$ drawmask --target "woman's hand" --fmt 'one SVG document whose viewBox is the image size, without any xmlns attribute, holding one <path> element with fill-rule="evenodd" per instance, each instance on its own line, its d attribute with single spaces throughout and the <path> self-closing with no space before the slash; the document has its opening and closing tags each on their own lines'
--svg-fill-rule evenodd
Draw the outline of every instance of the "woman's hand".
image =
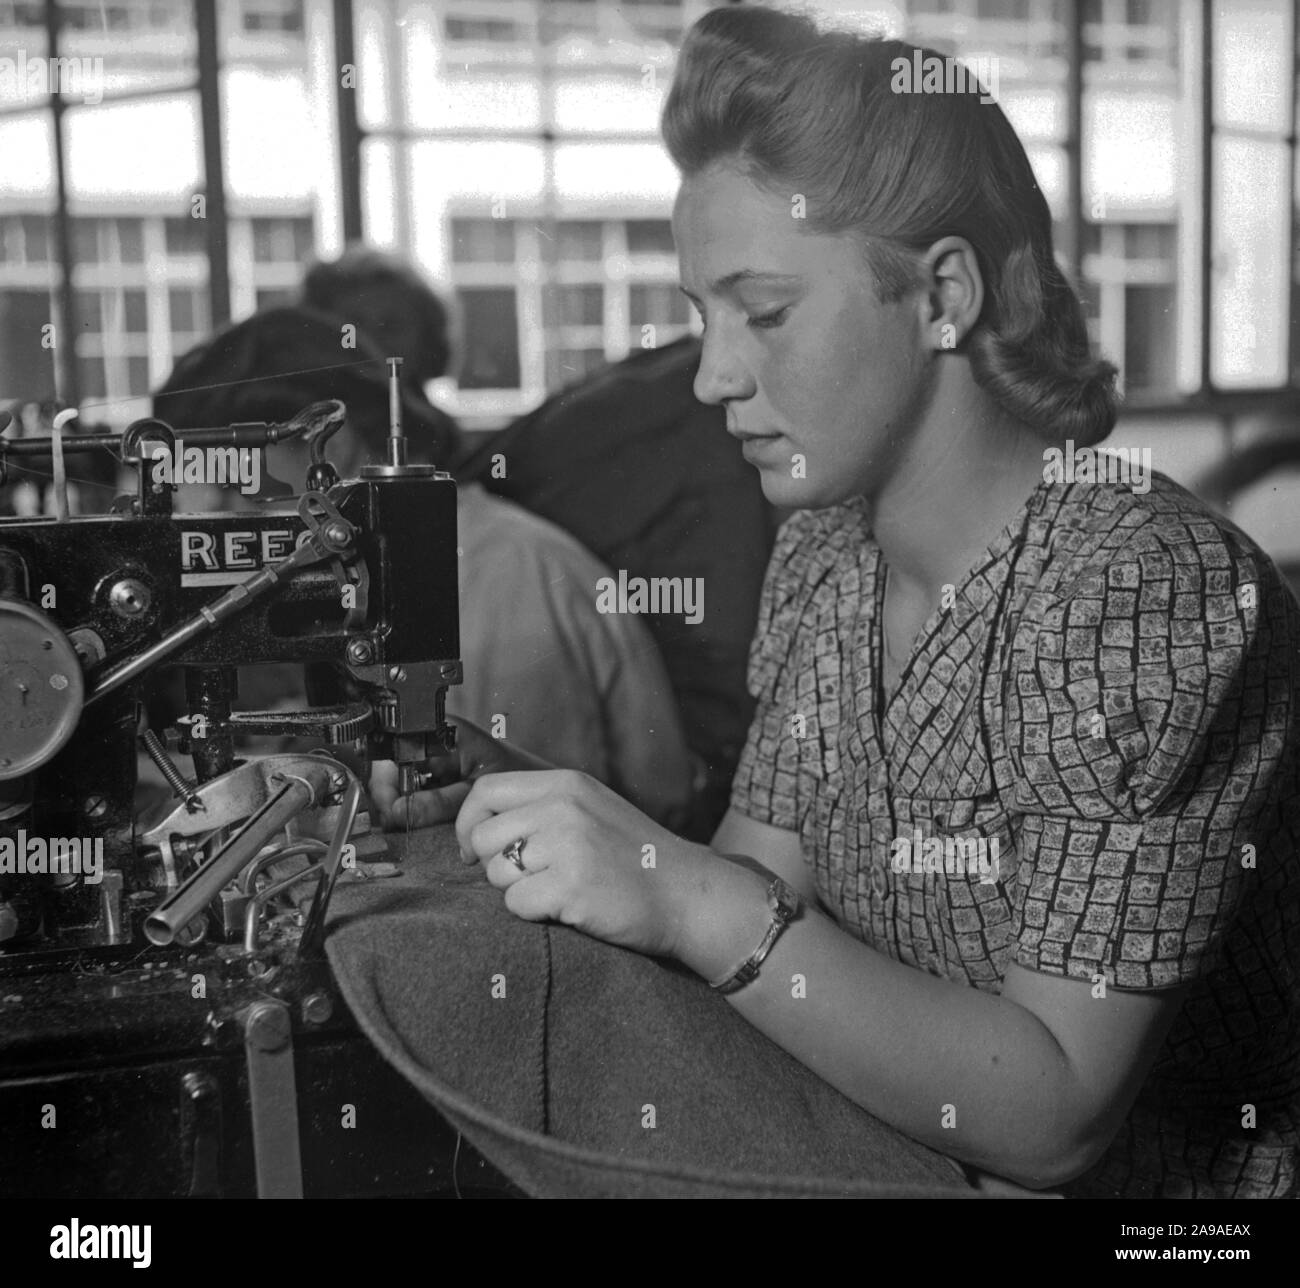
<svg viewBox="0 0 1300 1288">
<path fill-rule="evenodd" d="M 668 832 L 607 787 L 578 771 L 552 770 L 548 772 L 503 772 L 480 778 L 472 787 L 457 819 L 457 835 L 465 860 L 482 862 L 491 883 L 504 891 L 506 908 L 523 919 L 559 921 L 602 940 L 656 956 L 675 956 L 686 893 L 704 865 L 719 861 L 707 848 L 686 842 Z M 520 868 L 502 852 L 520 841 Z"/>
<path fill-rule="evenodd" d="M 549 770 L 553 768 L 548 762 L 492 736 L 471 722 L 453 716 L 452 720 L 457 732 L 456 749 L 450 756 L 430 763 L 434 787 L 406 796 L 398 796 L 397 767 L 392 761 L 377 761 L 373 767 L 370 782 L 371 797 L 385 827 L 390 830 L 425 827 L 454 819 L 476 779 L 483 775 L 525 770 Z"/>
</svg>

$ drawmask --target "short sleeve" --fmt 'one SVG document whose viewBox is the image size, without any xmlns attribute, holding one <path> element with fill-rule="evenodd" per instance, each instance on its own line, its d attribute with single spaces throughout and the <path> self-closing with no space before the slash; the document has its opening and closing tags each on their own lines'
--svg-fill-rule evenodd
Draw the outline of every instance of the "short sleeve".
<svg viewBox="0 0 1300 1288">
<path fill-rule="evenodd" d="M 1297 625 L 1296 605 L 1272 565 L 1208 525 L 1187 528 L 1185 540 L 1128 553 L 1059 594 L 1018 633 L 1009 669 L 1005 711 L 1007 744 L 1015 771 L 1013 798 L 1021 824 L 1012 932 L 1017 963 L 1027 969 L 1143 990 L 1174 986 L 1201 976 L 1214 962 L 1241 907 L 1268 866 L 1270 849 L 1286 842 L 1269 829 L 1286 776 L 1296 774 L 1289 747 L 1294 737 Z"/>
<path fill-rule="evenodd" d="M 754 821 L 791 831 L 799 829 L 798 746 L 790 726 L 791 700 L 799 665 L 801 621 L 808 606 L 813 579 L 811 561 L 816 529 L 811 512 L 797 512 L 779 530 L 764 579 L 754 640 L 751 646 L 748 665 L 748 688 L 757 705 L 732 785 L 731 806 Z"/>
</svg>

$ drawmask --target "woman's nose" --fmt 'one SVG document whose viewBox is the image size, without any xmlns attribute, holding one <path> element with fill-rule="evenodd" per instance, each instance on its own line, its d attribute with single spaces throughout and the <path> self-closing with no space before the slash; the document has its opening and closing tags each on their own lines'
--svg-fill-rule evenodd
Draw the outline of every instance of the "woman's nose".
<svg viewBox="0 0 1300 1288">
<path fill-rule="evenodd" d="M 732 399 L 749 397 L 753 392 L 753 380 L 736 350 L 735 344 L 725 343 L 717 330 L 706 332 L 703 338 L 700 364 L 694 383 L 695 396 L 704 404 L 715 405 Z"/>
</svg>

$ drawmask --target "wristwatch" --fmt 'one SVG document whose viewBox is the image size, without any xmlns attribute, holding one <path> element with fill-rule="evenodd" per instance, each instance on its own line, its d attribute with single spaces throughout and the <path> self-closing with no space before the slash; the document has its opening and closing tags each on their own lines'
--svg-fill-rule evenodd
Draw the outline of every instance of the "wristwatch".
<svg viewBox="0 0 1300 1288">
<path fill-rule="evenodd" d="M 711 982 L 710 987 L 725 995 L 737 991 L 757 977 L 761 966 L 787 925 L 799 915 L 803 904 L 800 896 L 790 885 L 777 876 L 767 888 L 767 900 L 772 919 L 762 939 L 750 956 L 733 971 L 719 981 Z"/>
</svg>

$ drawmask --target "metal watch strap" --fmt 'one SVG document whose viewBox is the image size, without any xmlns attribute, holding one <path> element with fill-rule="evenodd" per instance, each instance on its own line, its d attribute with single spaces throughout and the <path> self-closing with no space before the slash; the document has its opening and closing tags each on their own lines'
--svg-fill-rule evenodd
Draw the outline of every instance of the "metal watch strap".
<svg viewBox="0 0 1300 1288">
<path fill-rule="evenodd" d="M 767 902 L 772 914 L 772 919 L 756 949 L 733 971 L 719 981 L 710 983 L 710 987 L 725 995 L 736 991 L 752 981 L 758 974 L 761 966 L 787 925 L 797 917 L 802 907 L 802 900 L 796 891 L 781 878 L 775 877 L 767 888 Z"/>
</svg>

